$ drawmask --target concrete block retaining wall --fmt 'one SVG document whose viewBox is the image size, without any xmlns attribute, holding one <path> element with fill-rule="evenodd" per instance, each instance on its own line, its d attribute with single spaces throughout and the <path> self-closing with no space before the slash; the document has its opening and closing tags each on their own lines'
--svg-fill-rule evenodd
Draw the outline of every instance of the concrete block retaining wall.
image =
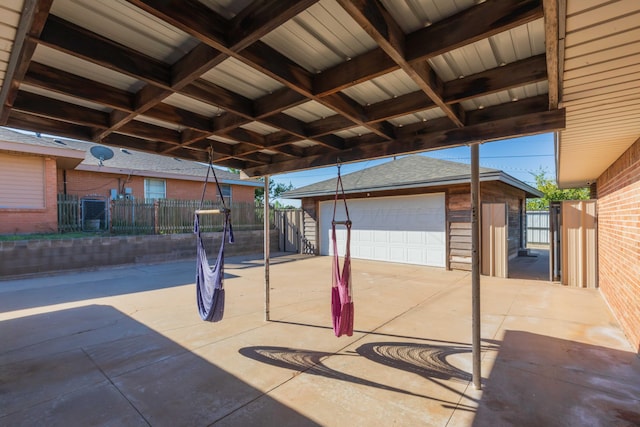
<svg viewBox="0 0 640 427">
<path fill-rule="evenodd" d="M 93 269 L 111 266 L 131 264 L 145 264 L 195 258 L 196 252 L 196 242 L 194 234 L 173 234 L 169 235 L 96 237 L 50 240 L 0 241 L 0 279 L 11 277 L 79 269 Z M 225 250 L 227 256 L 263 253 L 263 231 L 235 231 L 235 244 L 227 244 Z M 220 241 L 218 233 L 205 233 L 204 238 L 210 259 L 216 257 Z M 270 235 L 271 251 L 275 253 L 278 249 L 278 235 L 276 230 L 272 230 Z"/>
</svg>

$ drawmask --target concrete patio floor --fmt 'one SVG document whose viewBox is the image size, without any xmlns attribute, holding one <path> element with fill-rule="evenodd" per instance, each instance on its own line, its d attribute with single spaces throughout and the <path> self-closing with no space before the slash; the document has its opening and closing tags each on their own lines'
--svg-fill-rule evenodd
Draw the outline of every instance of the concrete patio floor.
<svg viewBox="0 0 640 427">
<path fill-rule="evenodd" d="M 139 266 L 0 282 L 0 425 L 235 426 L 377 426 L 640 426 L 640 359 L 628 343 L 597 290 L 573 289 L 542 281 L 482 278 L 483 391 L 476 391 L 471 384 L 470 274 L 442 269 L 353 260 L 356 330 L 352 337 L 335 338 L 331 329 L 329 307 L 330 285 L 330 261 L 328 257 L 275 256 L 271 268 L 271 322 L 263 321 L 263 271 L 260 260 L 249 257 L 228 259 L 227 267 L 225 320 L 214 324 L 200 321 L 195 305 L 194 262 Z"/>
</svg>

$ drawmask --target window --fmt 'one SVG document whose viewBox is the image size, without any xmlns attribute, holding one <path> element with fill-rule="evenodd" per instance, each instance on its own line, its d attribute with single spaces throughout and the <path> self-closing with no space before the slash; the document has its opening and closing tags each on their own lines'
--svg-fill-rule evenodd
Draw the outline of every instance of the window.
<svg viewBox="0 0 640 427">
<path fill-rule="evenodd" d="M 45 208 L 45 162 L 43 158 L 39 157 L 8 155 L 10 154 L 0 154 L 0 208 L 25 209 L 41 209 Z M 50 184 L 55 186 L 55 183 Z"/>
<path fill-rule="evenodd" d="M 144 189 L 145 199 L 161 199 L 166 198 L 166 184 L 165 180 L 159 179 L 151 179 L 147 178 L 144 182 Z"/>
<path fill-rule="evenodd" d="M 230 204 L 232 200 L 232 192 L 231 187 L 232 186 L 228 185 L 221 184 L 220 187 L 224 201 L 226 204 Z M 219 194 L 217 197 L 218 201 L 219 199 Z"/>
</svg>

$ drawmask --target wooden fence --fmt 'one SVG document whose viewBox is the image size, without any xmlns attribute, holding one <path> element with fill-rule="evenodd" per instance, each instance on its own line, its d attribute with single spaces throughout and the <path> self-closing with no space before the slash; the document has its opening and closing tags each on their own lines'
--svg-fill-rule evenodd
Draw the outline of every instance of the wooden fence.
<svg viewBox="0 0 640 427">
<path fill-rule="evenodd" d="M 107 220 L 100 224 L 99 230 L 109 231 L 113 234 L 162 234 L 189 233 L 193 231 L 194 211 L 200 208 L 200 202 L 192 200 L 171 200 L 167 199 L 151 200 L 138 199 L 134 200 L 120 199 L 109 201 Z M 60 232 L 83 231 L 82 199 L 75 196 L 58 195 L 58 227 Z M 229 207 L 231 211 L 231 218 L 234 229 L 243 230 L 257 230 L 263 228 L 263 208 L 252 203 L 232 203 Z M 204 232 L 222 230 L 222 215 L 207 215 L 202 217 L 201 224 Z M 215 209 L 221 207 L 220 203 L 205 202 L 202 209 Z"/>
</svg>

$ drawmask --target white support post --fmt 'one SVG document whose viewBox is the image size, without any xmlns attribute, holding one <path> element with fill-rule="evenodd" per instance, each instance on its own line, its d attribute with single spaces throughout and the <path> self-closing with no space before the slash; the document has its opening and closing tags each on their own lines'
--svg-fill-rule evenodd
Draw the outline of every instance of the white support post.
<svg viewBox="0 0 640 427">
<path fill-rule="evenodd" d="M 269 215 L 270 217 L 269 200 L 269 177 L 267 174 L 264 178 L 264 195 L 263 199 L 264 203 L 264 275 L 264 285 L 265 299 L 264 303 L 265 313 L 265 321 L 270 321 L 270 284 L 269 269 L 270 247 L 270 222 Z"/>
<path fill-rule="evenodd" d="M 471 214 L 472 236 L 472 324 L 472 348 L 473 370 L 472 376 L 475 389 L 481 390 L 481 328 L 480 305 L 480 256 L 479 252 L 480 244 L 479 219 L 479 144 L 474 144 L 470 146 L 471 152 Z"/>
</svg>

